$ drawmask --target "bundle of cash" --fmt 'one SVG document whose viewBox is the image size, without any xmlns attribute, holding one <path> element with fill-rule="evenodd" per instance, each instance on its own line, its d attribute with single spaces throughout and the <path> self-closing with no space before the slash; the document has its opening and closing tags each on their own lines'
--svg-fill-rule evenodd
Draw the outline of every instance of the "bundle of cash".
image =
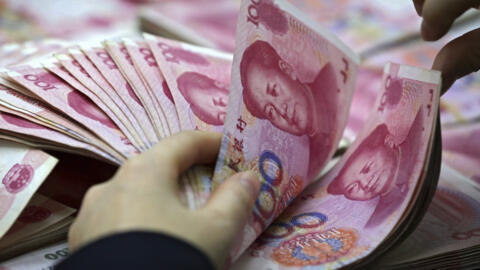
<svg viewBox="0 0 480 270">
<path fill-rule="evenodd" d="M 34 192 L 54 166 L 43 169 L 37 181 L 32 175 L 44 163 L 23 157 L 32 151 L 44 162 L 53 158 L 37 150 L 8 150 L 9 144 L 19 143 L 43 149 L 74 153 L 117 166 L 155 145 L 160 140 L 183 130 L 223 131 L 223 141 L 215 167 L 194 167 L 182 175 L 182 197 L 189 208 L 201 207 L 219 184 L 233 173 L 250 169 L 258 175 L 261 187 L 253 212 L 231 253 L 231 269 L 323 269 L 379 267 L 401 268 L 413 264 L 442 267 L 459 261 L 441 259 L 444 254 L 457 256 L 466 266 L 476 262 L 470 255 L 477 253 L 476 228 L 479 217 L 472 212 L 469 224 L 453 224 L 448 230 L 455 239 L 442 239 L 443 227 L 428 235 L 423 233 L 433 216 L 447 223 L 456 216 L 437 216 L 437 207 L 449 207 L 449 191 L 469 199 L 477 196 L 468 187 L 478 185 L 465 178 L 463 187 L 452 184 L 456 171 L 443 172 L 440 187 L 435 194 L 442 156 L 439 117 L 441 77 L 439 72 L 407 65 L 388 63 L 382 69 L 360 67 L 360 57 L 337 37 L 285 0 L 245 0 L 240 3 L 226 3 L 238 6 L 235 13 L 224 12 L 239 21 L 223 29 L 227 34 L 236 29 L 235 42 L 220 42 L 216 33 L 188 28 L 216 24 L 216 16 L 197 17 L 185 12 L 185 30 L 168 30 L 176 34 L 197 33 L 188 41 L 217 48 L 209 48 L 149 34 L 95 42 L 83 42 L 64 46 L 49 57 L 19 64 L 10 63 L 0 70 L 0 134 L 10 166 L 0 167 L 4 193 L 23 195 L 1 197 L 0 222 L 0 259 L 30 248 L 42 238 L 54 239 L 68 228 L 74 209 Z M 2 267 L 13 269 L 20 265 L 37 265 L 45 267 L 66 256 L 65 244 L 57 244 L 4 263 Z M 426 245 L 418 247 L 425 252 L 404 253 L 419 238 L 435 239 L 435 251 Z M 156 18 L 166 23 L 177 20 L 174 5 L 168 13 Z M 345 135 L 352 142 L 342 155 L 338 155 L 337 147 Z M 456 240 L 462 241 L 461 251 L 450 247 Z M 476 201 L 465 199 L 466 203 L 474 210 Z M 35 226 L 29 226 L 25 220 L 36 220 Z M 216 1 L 202 0 L 203 5 Z M 22 161 L 14 161 L 17 154 Z"/>
</svg>

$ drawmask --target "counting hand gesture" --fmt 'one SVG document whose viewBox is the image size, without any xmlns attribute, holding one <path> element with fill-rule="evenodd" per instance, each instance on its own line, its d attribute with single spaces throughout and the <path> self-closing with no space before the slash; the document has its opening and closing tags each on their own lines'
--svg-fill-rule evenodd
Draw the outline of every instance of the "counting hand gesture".
<svg viewBox="0 0 480 270">
<path fill-rule="evenodd" d="M 101 237 L 117 233 L 135 230 L 159 232 L 182 239 L 206 253 L 219 270 L 223 266 L 235 237 L 239 235 L 251 212 L 259 189 L 258 178 L 251 172 L 239 173 L 231 177 L 221 184 L 204 207 L 196 210 L 191 210 L 182 204 L 179 198 L 179 175 L 194 164 L 207 164 L 215 162 L 221 142 L 221 134 L 217 133 L 192 131 L 179 133 L 163 140 L 150 150 L 133 158 L 120 168 L 114 177 L 108 182 L 94 186 L 87 192 L 78 216 L 69 233 L 69 246 L 74 250 Z"/>
<path fill-rule="evenodd" d="M 480 69 L 480 27 L 479 27 L 449 42 L 437 55 L 433 64 L 432 69 L 438 70 L 442 72 L 443 85 L 442 94 L 458 79 Z M 471 8 L 480 8 L 480 0 L 413 0 L 417 12 L 423 19 L 421 27 L 421 31 L 423 38 L 427 41 L 434 41 L 439 39 L 447 33 L 455 20 L 466 11 Z"/>
</svg>

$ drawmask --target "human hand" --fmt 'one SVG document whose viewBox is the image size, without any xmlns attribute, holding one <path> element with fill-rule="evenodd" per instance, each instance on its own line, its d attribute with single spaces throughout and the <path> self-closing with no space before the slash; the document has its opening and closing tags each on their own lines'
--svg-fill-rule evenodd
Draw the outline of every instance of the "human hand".
<svg viewBox="0 0 480 270">
<path fill-rule="evenodd" d="M 438 70 L 442 72 L 442 94 L 445 93 L 456 80 L 480 69 L 480 28 L 477 28 L 449 42 L 437 55 L 433 64 L 432 69 Z M 416 9 L 418 14 L 423 17 L 421 28 L 422 37 L 427 41 L 432 41 L 437 40 L 446 34 L 455 20 L 466 11 L 471 8 L 480 8 L 480 0 L 413 0 Z"/>
<path fill-rule="evenodd" d="M 231 177 L 221 184 L 203 208 L 195 210 L 188 209 L 180 202 L 178 179 L 180 174 L 194 164 L 206 164 L 213 163 L 217 156 L 221 141 L 221 133 L 189 131 L 180 133 L 162 140 L 152 149 L 127 161 L 110 181 L 94 186 L 87 192 L 78 216 L 69 232 L 69 245 L 72 251 L 103 236 L 133 230 L 150 231 L 168 234 L 188 242 L 207 254 L 218 269 L 222 267 L 228 255 L 229 250 L 236 236 L 240 234 L 252 210 L 260 186 L 257 176 L 251 172 L 240 173 Z"/>
</svg>

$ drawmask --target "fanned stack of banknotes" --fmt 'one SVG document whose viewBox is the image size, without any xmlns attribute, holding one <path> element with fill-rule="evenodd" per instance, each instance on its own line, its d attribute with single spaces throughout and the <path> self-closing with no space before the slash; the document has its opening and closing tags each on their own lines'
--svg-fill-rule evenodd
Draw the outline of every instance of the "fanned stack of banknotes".
<svg viewBox="0 0 480 270">
<path fill-rule="evenodd" d="M 458 267 L 473 268 L 480 263 L 479 225 L 461 220 L 464 216 L 479 217 L 480 188 L 445 166 L 440 177 L 441 148 L 438 112 L 441 77 L 439 72 L 393 63 L 386 63 L 375 103 L 357 136 L 345 151 L 337 151 L 347 122 L 359 70 L 360 58 L 336 37 L 284 0 L 243 0 L 240 7 L 233 54 L 148 34 L 96 43 L 69 45 L 48 58 L 18 65 L 11 63 L 0 71 L 0 259 L 4 260 L 64 237 L 76 210 L 35 192 L 58 162 L 54 157 L 37 149 L 64 151 L 90 157 L 117 165 L 150 148 L 164 138 L 183 130 L 201 130 L 223 132 L 223 141 L 215 168 L 194 166 L 182 176 L 182 198 L 190 209 L 201 207 L 213 190 L 227 177 L 239 171 L 252 170 L 258 174 L 261 189 L 252 214 L 238 243 L 231 250 L 231 269 L 320 269 L 359 268 L 386 269 Z M 54 261 L 67 255 L 64 243 L 31 255 L 29 259 L 41 258 Z"/>
</svg>

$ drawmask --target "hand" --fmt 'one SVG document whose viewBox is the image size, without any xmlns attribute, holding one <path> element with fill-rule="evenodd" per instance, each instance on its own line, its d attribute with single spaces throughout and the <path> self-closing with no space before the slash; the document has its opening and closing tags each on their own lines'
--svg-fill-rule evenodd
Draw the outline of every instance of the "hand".
<svg viewBox="0 0 480 270">
<path fill-rule="evenodd" d="M 442 95 L 458 79 L 480 69 L 480 27 L 467 33 L 448 43 L 438 54 L 431 68 L 442 72 L 443 85 L 442 88 Z M 418 14 L 423 17 L 421 29 L 422 35 L 425 40 L 430 41 L 438 40 L 448 32 L 455 19 L 471 8 L 480 8 L 480 0 L 413 0 L 416 9 Z"/>
<path fill-rule="evenodd" d="M 234 239 L 239 235 L 251 213 L 260 185 L 257 176 L 251 172 L 236 174 L 221 184 L 203 208 L 195 210 L 187 209 L 181 202 L 178 196 L 179 190 L 178 179 L 180 174 L 193 165 L 213 163 L 217 156 L 221 141 L 221 134 L 217 133 L 191 131 L 180 133 L 162 140 L 152 149 L 127 161 L 110 181 L 94 186 L 87 192 L 78 216 L 69 232 L 69 244 L 72 251 L 101 237 L 116 233 L 134 230 L 161 232 L 184 240 L 206 253 L 218 269 L 222 268 Z"/>
</svg>

